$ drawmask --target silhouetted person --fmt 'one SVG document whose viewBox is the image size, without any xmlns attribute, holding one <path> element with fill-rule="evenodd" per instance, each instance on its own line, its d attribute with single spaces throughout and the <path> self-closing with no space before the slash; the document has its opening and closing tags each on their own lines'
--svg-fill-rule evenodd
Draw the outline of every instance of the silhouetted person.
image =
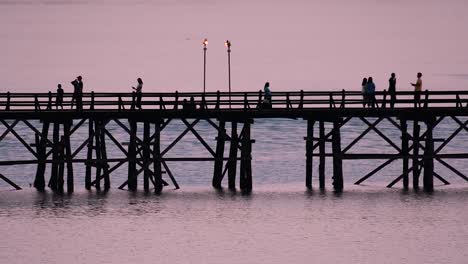
<svg viewBox="0 0 468 264">
<path fill-rule="evenodd" d="M 184 99 L 183 102 L 182 107 L 183 105 L 183 110 L 189 110 L 190 107 L 189 106 L 187 99 Z"/>
<path fill-rule="evenodd" d="M 63 102 L 64 90 L 62 88 L 61 84 L 58 84 L 58 87 L 56 93 L 56 99 L 55 106 L 56 104 L 56 109 L 58 109 L 58 107 L 62 107 L 60 108 L 63 109 Z"/>
<path fill-rule="evenodd" d="M 271 108 L 272 102 L 272 96 L 269 86 L 270 88 L 270 86 L 269 82 L 266 82 L 264 86 L 264 96 L 263 107 L 266 108 Z"/>
<path fill-rule="evenodd" d="M 376 100 L 375 97 L 375 90 L 376 88 L 372 77 L 369 77 L 366 85 L 366 89 L 368 97 L 368 105 L 373 108 L 375 107 Z"/>
<path fill-rule="evenodd" d="M 396 78 L 395 73 L 392 73 L 390 78 L 389 81 L 389 86 L 388 90 L 390 97 L 390 104 L 391 108 L 394 108 L 394 105 L 396 101 Z"/>
<path fill-rule="evenodd" d="M 420 108 L 421 104 L 420 100 L 420 96 L 422 89 L 422 81 L 421 76 L 422 78 L 422 73 L 419 72 L 417 75 L 417 79 L 416 83 L 411 83 L 411 84 L 414 88 L 415 94 L 414 99 L 415 103 L 415 107 L 417 104 Z"/>
<path fill-rule="evenodd" d="M 367 88 L 366 89 L 367 82 L 367 78 L 363 78 L 362 83 L 362 87 L 360 88 L 362 88 L 361 92 L 362 90 L 363 102 L 363 107 L 365 108 L 368 103 Z"/>
<path fill-rule="evenodd" d="M 72 101 L 72 105 L 73 107 L 73 102 L 76 102 L 76 108 L 77 110 L 81 110 L 83 109 L 82 100 L 83 90 L 83 86 L 82 77 L 80 76 L 78 76 L 75 80 L 70 83 L 74 86 L 74 89 Z"/>
<path fill-rule="evenodd" d="M 137 80 L 138 84 L 136 88 L 135 87 L 131 87 L 136 91 L 136 107 L 140 109 L 141 111 L 142 107 L 141 105 L 142 95 L 142 91 L 143 83 L 141 78 L 138 78 Z"/>
<path fill-rule="evenodd" d="M 193 96 L 190 97 L 189 109 L 192 110 L 196 110 L 196 106 L 195 101 Z"/>
</svg>

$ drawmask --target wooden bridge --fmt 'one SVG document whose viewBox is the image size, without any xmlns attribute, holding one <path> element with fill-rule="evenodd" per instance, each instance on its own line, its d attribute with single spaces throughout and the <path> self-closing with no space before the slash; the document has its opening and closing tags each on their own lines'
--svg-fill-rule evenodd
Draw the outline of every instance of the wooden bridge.
<svg viewBox="0 0 468 264">
<path fill-rule="evenodd" d="M 468 131 L 468 120 L 462 121 L 468 114 L 468 91 L 425 91 L 421 93 L 421 99 L 416 101 L 413 92 L 398 92 L 394 102 L 386 91 L 376 93 L 375 107 L 365 109 L 361 93 L 344 91 L 333 92 L 307 91 L 291 92 L 273 92 L 271 105 L 264 104 L 262 91 L 255 92 L 167 93 L 143 93 L 141 103 L 142 109 L 138 109 L 137 93 L 86 93 L 82 95 L 83 109 L 76 109 L 72 102 L 72 94 L 65 94 L 62 105 L 56 105 L 56 93 L 0 93 L 0 121 L 6 129 L 0 136 L 0 143 L 10 132 L 34 158 L 30 160 L 0 160 L 0 166 L 10 166 L 28 164 L 37 164 L 34 187 L 43 191 L 46 187 L 46 165 L 52 166 L 47 186 L 57 192 L 63 192 L 65 181 L 68 192 L 74 192 L 74 165 L 83 163 L 85 167 L 85 188 L 108 189 L 111 185 L 111 174 L 127 162 L 128 168 L 128 179 L 119 185 L 120 189 L 137 190 L 137 177 L 142 174 L 144 190 L 159 193 L 170 182 L 178 189 L 178 183 L 166 162 L 173 161 L 214 161 L 212 186 L 221 189 L 223 179 L 227 176 L 229 189 L 236 190 L 237 163 L 240 162 L 239 185 L 242 192 L 252 191 L 252 150 L 251 127 L 256 118 L 299 118 L 307 120 L 307 134 L 305 138 L 306 162 L 305 183 L 308 188 L 312 188 L 312 164 L 315 156 L 319 158 L 318 187 L 325 188 L 325 157 L 332 157 L 333 163 L 332 186 L 339 191 L 343 189 L 343 160 L 375 159 L 386 160 L 355 183 L 360 184 L 396 160 L 402 160 L 402 174 L 387 186 L 390 187 L 402 180 L 403 188 L 409 188 L 410 173 L 412 173 L 412 187 L 418 189 L 421 171 L 423 174 L 423 188 L 432 192 L 435 178 L 448 185 L 446 180 L 434 170 L 434 160 L 468 182 L 468 177 L 448 163 L 446 159 L 468 159 L 468 153 L 441 153 L 445 146 L 463 130 Z M 167 153 L 190 131 L 209 152 L 210 157 L 168 157 Z M 395 152 L 391 154 L 351 153 L 350 149 L 365 137 L 372 130 Z M 342 127 L 352 119 L 359 119 L 368 127 L 346 147 L 341 145 Z M 161 133 L 171 121 L 176 119 L 182 121 L 186 127 L 166 148 L 161 149 Z M 200 120 L 205 120 L 217 131 L 216 148 L 212 149 L 197 131 L 196 126 Z M 433 138 L 433 131 L 443 119 L 451 119 L 457 125 L 448 138 Z M 377 125 L 386 119 L 401 135 L 399 142 L 392 141 Z M 70 140 L 78 129 L 88 124 L 88 137 L 75 149 L 71 149 Z M 128 137 L 128 146 L 119 141 L 106 126 L 111 121 L 121 127 Z M 20 123 L 36 136 L 34 142 L 28 142 L 15 129 Z M 111 143 L 121 150 L 122 158 L 108 158 L 106 145 Z M 21 189 L 12 179 L 0 173 L 0 177 L 16 189 Z M 42 128 L 33 126 L 30 120 L 40 120 Z M 228 157 L 224 156 L 226 143 L 230 144 Z M 76 157 L 82 151 L 86 151 L 86 158 L 82 159 Z M 326 131 L 325 126 L 327 122 L 332 124 L 330 131 Z M 413 122 L 412 133 L 408 130 L 408 122 Z M 231 131 L 226 131 L 226 124 L 230 122 Z M 138 129 L 143 129 L 143 137 L 139 137 Z M 433 143 L 437 141 L 441 142 L 436 149 Z M 314 128 L 318 128 L 318 133 L 314 133 Z"/>
</svg>

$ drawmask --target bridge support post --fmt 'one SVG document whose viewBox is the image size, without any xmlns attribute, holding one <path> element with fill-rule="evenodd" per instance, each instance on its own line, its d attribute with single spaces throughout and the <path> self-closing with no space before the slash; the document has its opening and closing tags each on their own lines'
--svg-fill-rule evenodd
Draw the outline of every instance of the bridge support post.
<svg viewBox="0 0 468 264">
<path fill-rule="evenodd" d="M 333 122 L 332 142 L 333 162 L 333 186 L 336 191 L 342 191 L 343 187 L 343 182 L 342 161 L 341 144 L 340 125 L 340 121 L 338 120 Z"/>
<path fill-rule="evenodd" d="M 430 119 L 431 120 L 426 121 L 427 129 L 426 134 L 425 141 L 424 162 L 423 160 L 424 168 L 423 184 L 424 190 L 429 192 L 433 191 L 434 185 L 433 187 L 434 166 L 434 162 L 433 158 L 434 154 L 433 128 L 433 126 L 434 120 Z"/>
<path fill-rule="evenodd" d="M 237 122 L 232 122 L 231 125 L 231 137 L 230 148 L 228 164 L 227 163 L 228 169 L 228 185 L 229 189 L 233 191 L 236 190 L 236 182 L 235 184 L 236 178 L 237 160 L 238 146 L 239 142 L 238 138 L 237 129 Z"/>
<path fill-rule="evenodd" d="M 315 121 L 313 120 L 307 120 L 307 127 L 306 148 L 306 186 L 309 190 L 310 189 L 312 188 L 312 184 L 313 164 L 313 137 L 314 135 L 313 130 Z"/>
<path fill-rule="evenodd" d="M 95 144 L 94 148 L 96 156 L 96 162 L 91 164 L 93 164 L 96 168 L 95 183 L 95 188 L 98 190 L 102 189 L 101 188 L 101 172 L 102 166 L 104 162 L 102 158 L 101 151 L 101 124 L 101 120 L 95 120 L 94 124 L 95 126 L 95 131 L 94 129 L 95 135 Z M 89 159 L 88 162 L 92 162 Z"/>
<path fill-rule="evenodd" d="M 408 189 L 409 185 L 408 169 L 409 163 L 408 154 L 409 156 L 408 147 L 408 138 L 407 125 L 407 121 L 404 119 L 400 119 L 400 123 L 402 135 L 401 140 L 402 138 L 402 149 L 401 147 L 403 158 L 402 162 L 403 172 L 402 176 L 403 180 L 403 185 L 404 189 Z"/>
<path fill-rule="evenodd" d="M 130 139 L 128 149 L 128 189 L 131 191 L 135 191 L 137 190 L 136 159 L 137 155 L 136 146 L 136 144 L 137 122 L 129 119 L 128 121 L 130 126 Z"/>
<path fill-rule="evenodd" d="M 145 121 L 144 124 L 143 143 L 145 147 L 143 149 L 143 165 L 146 166 L 144 170 L 144 190 L 145 192 L 149 192 L 149 186 L 150 170 L 148 166 L 148 165 L 150 161 L 150 148 L 149 150 L 150 142 L 150 126 L 149 122 Z"/>
<path fill-rule="evenodd" d="M 59 159 L 59 154 L 60 134 L 59 136 L 60 128 L 60 123 L 54 122 L 53 127 L 53 136 L 52 157 L 52 162 L 51 175 L 48 186 L 54 191 L 58 191 L 58 181 Z"/>
<path fill-rule="evenodd" d="M 43 121 L 43 126 L 41 136 L 41 138 L 36 137 L 36 146 L 38 157 L 38 164 L 35 178 L 34 183 L 34 187 L 38 190 L 43 191 L 45 188 L 45 179 L 44 175 L 46 167 L 46 154 L 47 138 L 48 134 L 49 126 L 50 123 L 47 121 Z"/>
<path fill-rule="evenodd" d="M 59 160 L 58 167 L 58 173 L 57 186 L 57 190 L 59 193 L 63 193 L 64 189 L 64 173 L 65 169 L 64 165 L 65 151 L 65 136 L 60 136 L 60 141 L 58 147 L 58 162 Z"/>
<path fill-rule="evenodd" d="M 225 127 L 225 123 L 224 119 L 219 121 L 218 135 L 217 137 L 216 154 L 214 166 L 214 171 L 212 183 L 212 186 L 217 189 L 221 189 L 221 185 L 223 177 L 223 171 L 222 173 L 223 167 L 224 150 L 225 146 L 225 133 L 226 135 Z"/>
<path fill-rule="evenodd" d="M 252 188 L 252 183 L 251 154 L 251 144 L 252 146 L 250 131 L 251 124 L 251 120 L 246 120 L 244 124 L 242 140 L 241 158 L 240 177 L 240 188 L 243 193 L 247 193 L 251 192 Z"/>
<path fill-rule="evenodd" d="M 325 142 L 326 142 L 325 138 L 325 134 L 324 121 L 320 121 L 319 124 L 319 141 L 320 139 L 319 146 L 319 156 L 320 154 L 319 161 L 319 186 L 321 190 L 325 190 L 325 161 L 326 163 L 325 156 Z"/>
<path fill-rule="evenodd" d="M 110 180 L 109 167 L 107 157 L 107 152 L 106 148 L 104 127 L 106 123 L 106 121 L 101 121 L 100 130 L 100 134 L 99 132 L 100 137 L 100 141 L 102 165 L 104 177 L 104 188 L 106 191 L 110 189 Z"/>
<path fill-rule="evenodd" d="M 70 121 L 66 121 L 64 124 L 64 136 L 65 158 L 67 165 L 67 192 L 71 194 L 74 190 L 74 179 L 73 168 L 72 155 L 70 143 L 71 130 L 70 132 L 70 130 L 72 122 L 70 119 Z"/>
<path fill-rule="evenodd" d="M 413 188 L 417 190 L 418 188 L 419 190 L 419 177 L 420 173 L 419 166 L 419 157 L 418 159 L 419 151 L 419 147 L 420 141 L 419 143 L 420 138 L 419 134 L 420 132 L 420 128 L 419 124 L 417 120 L 414 120 L 413 131 L 413 157 L 412 161 L 413 171 Z"/>
<path fill-rule="evenodd" d="M 161 162 L 160 141 L 161 126 L 161 122 L 159 120 L 155 122 L 155 132 L 154 136 L 153 153 L 154 177 L 154 181 L 155 193 L 157 194 L 161 193 L 162 189 L 163 189 L 162 172 Z"/>
<path fill-rule="evenodd" d="M 93 154 L 94 131 L 94 122 L 95 121 L 90 118 L 88 120 L 88 133 L 87 154 L 86 168 L 85 175 L 85 188 L 88 190 L 92 189 L 91 188 L 91 179 L 92 165 L 90 161 L 92 160 Z"/>
</svg>

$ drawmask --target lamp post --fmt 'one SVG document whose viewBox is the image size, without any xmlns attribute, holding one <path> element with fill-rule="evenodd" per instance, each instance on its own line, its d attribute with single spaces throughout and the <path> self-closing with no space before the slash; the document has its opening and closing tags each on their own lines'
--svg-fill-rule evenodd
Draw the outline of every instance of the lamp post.
<svg viewBox="0 0 468 264">
<path fill-rule="evenodd" d="M 226 40 L 225 45 L 227 47 L 228 61 L 228 78 L 229 96 L 229 106 L 231 109 L 231 73 L 230 60 L 231 46 L 231 42 L 228 40 Z"/>
<path fill-rule="evenodd" d="M 204 60 L 204 65 L 203 82 L 203 91 L 205 94 L 206 90 L 206 54 L 208 42 L 208 40 L 206 37 L 203 41 Z"/>
</svg>

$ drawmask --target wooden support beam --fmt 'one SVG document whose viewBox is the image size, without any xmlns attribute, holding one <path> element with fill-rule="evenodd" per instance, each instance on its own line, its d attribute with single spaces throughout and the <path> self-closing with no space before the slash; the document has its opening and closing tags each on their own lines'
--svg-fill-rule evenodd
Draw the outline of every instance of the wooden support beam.
<svg viewBox="0 0 468 264">
<path fill-rule="evenodd" d="M 238 145 L 237 122 L 231 122 L 231 135 L 230 148 L 228 165 L 228 185 L 230 190 L 235 190 L 236 188 L 236 177 L 237 161 Z"/>
<path fill-rule="evenodd" d="M 161 129 L 161 125 L 159 121 L 155 122 L 155 129 L 153 147 L 153 155 L 154 177 L 154 183 L 155 193 L 160 194 L 163 188 L 162 179 L 162 171 L 161 164 L 162 160 L 161 159 L 162 157 L 160 149 L 160 141 Z"/>
<path fill-rule="evenodd" d="M 343 149 L 343 153 L 345 153 L 353 146 L 358 142 L 369 132 L 379 123 L 384 119 L 382 118 L 378 118 L 380 119 L 375 120 L 372 124 L 367 126 L 367 128 L 357 137 L 346 147 Z"/>
<path fill-rule="evenodd" d="M 99 124 L 99 128 L 100 132 L 99 131 L 100 141 L 100 150 L 102 163 L 101 164 L 103 172 L 104 177 L 104 188 L 106 191 L 110 189 L 110 174 L 108 173 L 109 169 L 107 154 L 107 151 L 105 139 L 105 126 L 108 122 L 104 120 L 101 120 Z"/>
<path fill-rule="evenodd" d="M 15 120 L 12 124 L 7 127 L 6 128 L 6 129 L 2 134 L 0 137 L 0 141 L 2 141 L 14 128 L 18 123 L 21 120 Z"/>
<path fill-rule="evenodd" d="M 225 143 L 225 137 L 224 135 L 226 134 L 225 127 L 225 121 L 220 119 L 219 123 L 219 127 L 218 132 L 216 149 L 214 167 L 214 171 L 213 175 L 212 186 L 217 189 L 221 189 L 221 185 L 223 177 L 222 168 L 223 170 L 223 162 Z"/>
<path fill-rule="evenodd" d="M 216 155 L 216 153 L 212 149 L 206 142 L 193 127 L 194 126 L 190 126 L 192 125 L 188 123 L 186 119 L 181 119 L 184 124 L 189 128 L 192 133 L 199 141 L 208 151 L 214 158 Z"/>
<path fill-rule="evenodd" d="M 427 131 L 425 146 L 424 156 L 423 161 L 424 166 L 423 183 L 424 190 L 429 192 L 433 191 L 434 187 L 433 183 L 434 173 L 434 152 L 433 129 L 433 122 L 435 122 L 431 119 L 426 121 Z"/>
<path fill-rule="evenodd" d="M 101 145 L 101 132 L 102 134 L 101 127 L 101 120 L 94 120 L 95 130 L 95 145 L 94 150 L 96 155 L 96 159 L 97 161 L 95 165 L 96 167 L 96 171 L 95 178 L 96 180 L 95 187 L 98 190 L 102 189 L 101 188 L 101 181 L 99 180 L 101 177 L 102 166 Z"/>
<path fill-rule="evenodd" d="M 176 180 L 175 179 L 175 178 L 169 168 L 167 164 L 164 160 L 161 160 L 161 163 L 164 167 L 166 171 L 166 172 L 170 178 L 175 187 L 175 189 L 179 189 L 180 188 Z M 162 181 L 163 183 L 164 185 L 164 181 Z"/>
<path fill-rule="evenodd" d="M 60 128 L 60 124 L 56 122 L 53 125 L 53 143 L 52 150 L 53 148 L 52 157 L 53 161 L 51 171 L 51 176 L 49 182 L 49 187 L 54 191 L 58 191 L 57 186 L 58 188 L 58 169 L 59 163 L 58 165 L 59 154 L 60 134 L 59 136 Z"/>
<path fill-rule="evenodd" d="M 240 188 L 243 193 L 250 193 L 252 189 L 252 179 L 251 158 L 251 149 L 252 149 L 251 145 L 250 134 L 251 134 L 250 127 L 251 126 L 250 122 L 244 122 L 244 133 L 242 139 L 241 163 L 240 174 Z"/>
<path fill-rule="evenodd" d="M 390 188 L 391 188 L 397 183 L 404 177 L 403 174 L 401 175 L 394 180 L 389 184 L 385 187 Z M 408 169 L 408 173 L 411 173 L 409 172 L 413 171 L 413 167 L 412 167 Z"/>
<path fill-rule="evenodd" d="M 320 157 L 319 160 L 319 186 L 321 190 L 325 189 L 325 161 L 326 163 L 325 154 L 325 132 L 324 121 L 319 121 L 319 139 L 320 137 L 319 152 Z"/>
<path fill-rule="evenodd" d="M 418 157 L 419 153 L 419 145 L 420 131 L 420 127 L 417 120 L 414 121 L 413 130 L 413 146 L 414 146 L 413 150 L 413 154 L 412 165 L 414 169 L 413 170 L 413 188 L 415 189 L 419 189 L 419 171 L 418 167 L 419 159 Z"/>
<path fill-rule="evenodd" d="M 150 180 L 149 179 L 151 174 L 149 169 L 147 165 L 150 161 L 150 149 L 148 148 L 144 148 L 143 151 L 143 164 L 145 164 L 144 177 L 144 190 L 145 192 L 149 192 L 149 184 Z M 150 123 L 148 122 L 144 122 L 144 132 L 143 139 L 144 145 L 149 146 L 150 144 Z"/>
<path fill-rule="evenodd" d="M 190 130 L 192 128 L 200 121 L 200 119 L 196 119 L 191 123 L 189 125 L 174 141 L 170 144 L 161 152 L 161 156 L 163 156 L 183 138 Z"/>
<path fill-rule="evenodd" d="M 401 149 L 392 141 L 384 134 L 374 125 L 373 125 L 368 121 L 365 118 L 361 117 L 360 119 L 369 126 L 383 139 L 390 145 L 394 148 L 399 152 L 401 152 Z M 383 119 L 382 117 L 381 119 Z"/>
<path fill-rule="evenodd" d="M 7 183 L 13 187 L 17 190 L 21 190 L 22 188 L 20 187 L 12 181 L 6 177 L 2 174 L 0 174 L 0 179 L 4 180 Z"/>
<path fill-rule="evenodd" d="M 37 159 L 38 164 L 36 172 L 36 174 L 34 182 L 34 187 L 42 192 L 45 188 L 45 179 L 44 175 L 46 167 L 46 145 L 49 127 L 49 122 L 44 120 L 43 125 L 42 132 L 42 136 L 39 140 L 37 136 L 38 141 L 40 142 L 36 142 L 36 146 L 38 155 L 38 161 Z"/>
<path fill-rule="evenodd" d="M 128 189 L 131 191 L 135 191 L 137 190 L 136 159 L 136 140 L 137 126 L 137 122 L 134 120 L 129 119 L 128 122 L 129 122 L 130 130 L 130 137 L 128 149 Z"/>
<path fill-rule="evenodd" d="M 390 159 L 389 159 L 370 172 L 366 175 L 354 183 L 354 184 L 358 185 L 360 184 L 369 178 L 382 169 L 391 163 L 396 159 L 394 158 Z"/>
<path fill-rule="evenodd" d="M 89 161 L 92 159 L 93 155 L 93 145 L 94 139 L 93 141 L 94 135 L 94 121 L 92 118 L 88 118 L 88 130 L 87 151 L 87 160 L 86 164 L 85 179 L 85 188 L 90 191 L 91 185 L 91 173 L 92 167 L 90 162 Z M 75 151 L 75 153 L 79 153 L 77 152 Z"/>
<path fill-rule="evenodd" d="M 401 153 L 403 156 L 402 162 L 403 178 L 403 185 L 404 189 L 408 189 L 409 187 L 409 177 L 408 173 L 409 161 L 409 152 L 408 148 L 409 142 L 407 128 L 407 121 L 404 119 L 400 119 L 400 127 L 402 135 L 401 140 L 402 138 L 402 149 Z"/>
<path fill-rule="evenodd" d="M 338 120 L 334 122 L 333 123 L 332 148 L 333 156 L 333 185 L 335 190 L 340 192 L 343 188 L 343 178 L 342 163 L 341 140 L 341 135 L 339 126 L 339 122 Z"/>
<path fill-rule="evenodd" d="M 60 139 L 58 146 L 58 169 L 57 188 L 57 192 L 62 194 L 64 191 L 64 168 L 65 148 L 65 140 L 64 136 L 61 136 Z"/>
<path fill-rule="evenodd" d="M 306 150 L 306 187 L 309 189 L 313 188 L 312 187 L 312 182 L 313 162 L 313 137 L 314 135 L 313 130 L 315 121 L 313 120 L 307 120 L 307 129 Z"/>
<path fill-rule="evenodd" d="M 74 178 L 73 169 L 72 154 L 71 150 L 70 141 L 71 132 L 70 130 L 72 121 L 71 120 L 68 122 L 64 123 L 64 137 L 65 157 L 67 165 L 67 192 L 71 194 L 74 190 Z"/>
</svg>

